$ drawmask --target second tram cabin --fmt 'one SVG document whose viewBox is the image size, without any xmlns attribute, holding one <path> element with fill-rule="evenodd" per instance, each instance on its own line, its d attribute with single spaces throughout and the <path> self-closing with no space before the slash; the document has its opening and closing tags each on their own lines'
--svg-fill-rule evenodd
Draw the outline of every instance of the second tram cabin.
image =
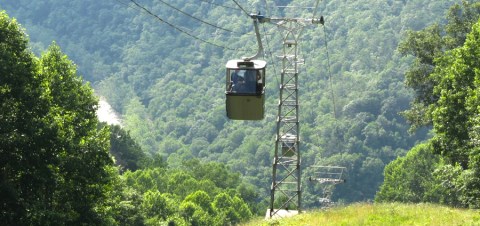
<svg viewBox="0 0 480 226">
<path fill-rule="evenodd" d="M 240 120 L 260 120 L 264 118 L 265 88 L 265 72 L 266 62 L 261 60 L 229 60 L 226 65 L 226 88 L 225 92 L 226 96 L 226 106 L 227 116 L 229 119 Z"/>
</svg>

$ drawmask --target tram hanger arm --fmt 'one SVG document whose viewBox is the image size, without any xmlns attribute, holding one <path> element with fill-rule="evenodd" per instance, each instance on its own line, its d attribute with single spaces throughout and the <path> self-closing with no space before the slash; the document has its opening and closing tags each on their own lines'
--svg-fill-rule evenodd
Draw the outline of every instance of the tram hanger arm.
<svg viewBox="0 0 480 226">
<path fill-rule="evenodd" d="M 255 59 L 261 56 L 263 56 L 264 52 L 264 51 L 262 43 L 258 26 L 258 23 L 261 22 L 263 23 L 265 18 L 264 16 L 257 14 L 250 14 L 250 16 L 253 20 L 256 37 L 258 45 L 258 50 L 256 54 L 256 55 L 249 57 L 242 57 L 243 60 L 248 61 Z"/>
</svg>

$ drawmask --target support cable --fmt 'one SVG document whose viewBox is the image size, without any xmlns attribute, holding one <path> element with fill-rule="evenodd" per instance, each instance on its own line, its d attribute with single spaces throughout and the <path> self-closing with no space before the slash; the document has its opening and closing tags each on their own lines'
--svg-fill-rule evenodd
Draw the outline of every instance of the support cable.
<svg viewBox="0 0 480 226">
<path fill-rule="evenodd" d="M 223 5 L 215 3 L 212 1 L 212 2 L 205 0 L 198 0 L 204 2 L 217 6 L 229 9 L 236 10 L 241 10 L 230 6 Z"/>
<path fill-rule="evenodd" d="M 135 7 L 133 7 L 129 4 L 120 0 L 115 0 L 122 5 L 123 5 L 129 8 L 137 11 L 141 13 L 145 13 L 140 9 Z"/>
<path fill-rule="evenodd" d="M 224 28 L 220 27 L 216 25 L 203 20 L 191 15 L 190 14 L 183 11 L 166 2 L 162 0 L 157 0 L 159 1 L 171 8 L 177 11 L 178 12 L 183 14 L 189 17 L 202 23 L 204 23 L 211 26 L 221 30 L 229 32 L 243 35 L 244 33 L 237 32 Z"/>
<path fill-rule="evenodd" d="M 250 17 L 250 14 L 235 0 L 231 0 L 246 14 L 246 15 Z"/>
<path fill-rule="evenodd" d="M 182 33 L 186 34 L 186 35 L 195 39 L 214 46 L 225 49 L 232 50 L 234 50 L 235 51 L 239 49 L 235 49 L 220 45 L 209 41 L 198 37 L 192 34 L 191 34 L 183 29 L 176 26 L 175 25 L 164 20 L 157 15 L 153 13 L 138 3 L 134 0 L 130 0 L 130 2 L 131 2 L 141 9 L 146 13 L 152 16 L 158 20 L 168 25 L 176 30 L 181 32 Z"/>
<path fill-rule="evenodd" d="M 263 23 L 263 29 L 265 34 L 265 38 L 267 46 L 268 52 L 269 53 L 268 56 L 269 56 L 271 61 L 274 62 L 273 54 L 272 53 L 272 49 L 270 48 L 268 36 L 267 32 L 265 28 L 265 26 Z M 276 71 L 276 66 L 273 62 L 273 69 L 275 77 L 277 84 L 277 88 L 280 84 L 280 83 L 277 76 L 275 75 L 277 74 Z"/>
<path fill-rule="evenodd" d="M 266 15 L 269 15 L 270 14 L 269 9 L 268 3 L 267 0 L 264 0 L 265 4 L 264 2 L 265 6 L 266 13 L 265 11 Z"/>
<path fill-rule="evenodd" d="M 326 50 L 327 60 L 327 66 L 329 81 L 331 93 L 331 95 L 333 106 L 333 111 L 335 122 L 337 121 L 336 104 L 335 96 L 333 86 L 332 76 L 330 64 L 329 50 L 328 47 L 327 35 L 325 25 L 323 25 L 324 37 L 324 41 Z"/>
<path fill-rule="evenodd" d="M 319 3 L 320 0 L 317 0 L 313 13 L 312 19 L 316 19 L 315 18 L 317 11 Z"/>
</svg>

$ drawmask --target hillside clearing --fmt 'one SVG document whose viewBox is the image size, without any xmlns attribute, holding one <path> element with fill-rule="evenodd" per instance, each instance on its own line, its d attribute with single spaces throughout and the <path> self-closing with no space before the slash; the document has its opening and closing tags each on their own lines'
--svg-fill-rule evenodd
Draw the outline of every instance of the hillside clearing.
<svg viewBox="0 0 480 226">
<path fill-rule="evenodd" d="M 363 203 L 358 203 L 347 206 L 338 207 L 323 211 L 311 210 L 306 213 L 289 218 L 277 220 L 266 220 L 258 218 L 247 223 L 243 226 L 263 225 L 265 226 L 272 225 L 279 225 L 283 226 L 294 225 L 314 226 L 315 225 L 480 225 L 480 210 L 459 209 L 432 204 L 412 204 L 390 203 L 377 204 Z"/>
</svg>

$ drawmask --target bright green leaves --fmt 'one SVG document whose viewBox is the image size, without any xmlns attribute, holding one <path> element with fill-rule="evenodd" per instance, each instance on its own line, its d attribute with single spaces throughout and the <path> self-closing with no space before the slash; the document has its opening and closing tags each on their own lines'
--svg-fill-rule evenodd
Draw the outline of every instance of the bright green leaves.
<svg viewBox="0 0 480 226">
<path fill-rule="evenodd" d="M 416 57 L 421 64 L 433 64 L 433 60 L 435 56 L 441 53 L 442 49 L 442 44 L 441 29 L 437 23 L 421 31 L 416 32 L 412 31 L 407 31 L 407 37 L 404 41 L 400 43 L 398 49 L 403 54 L 410 54 Z"/>
<path fill-rule="evenodd" d="M 218 163 L 201 163 L 197 160 L 192 160 L 183 163 L 180 169 L 166 168 L 145 168 L 134 172 L 128 171 L 123 174 L 127 187 L 131 187 L 143 194 L 141 201 L 141 211 L 137 214 L 141 215 L 147 225 L 152 224 L 156 221 L 158 223 L 168 223 L 172 222 L 191 225 L 216 225 L 235 224 L 249 219 L 253 216 L 249 205 L 253 206 L 255 202 L 258 198 L 256 192 L 244 186 L 239 186 L 239 181 L 238 174 L 231 172 L 224 166 Z"/>
<path fill-rule="evenodd" d="M 223 225 L 228 222 L 230 224 L 237 224 L 251 218 L 252 214 L 243 200 L 236 196 L 232 198 L 228 193 L 220 193 L 212 200 L 205 191 L 198 191 L 186 197 L 180 206 L 180 214 L 189 222 L 193 225 Z"/>
<path fill-rule="evenodd" d="M 432 121 L 435 134 L 427 145 L 419 145 L 414 148 L 404 157 L 398 159 L 387 166 L 385 170 L 385 182 L 377 196 L 377 200 L 382 201 L 427 202 L 437 202 L 457 206 L 478 208 L 480 204 L 479 196 L 480 192 L 480 162 L 479 135 L 480 121 L 478 120 L 480 105 L 479 99 L 480 79 L 480 22 L 474 25 L 463 46 L 447 51 L 443 55 L 435 57 L 434 63 L 435 67 L 429 77 L 434 83 L 432 94 L 438 98 L 428 106 Z M 440 154 L 432 157 L 432 153 Z"/>
<path fill-rule="evenodd" d="M 433 201 L 424 196 L 427 191 L 432 189 L 430 183 L 433 179 L 432 173 L 439 161 L 439 157 L 434 155 L 432 149 L 431 145 L 425 144 L 421 144 L 410 150 L 406 156 L 398 158 L 386 166 L 384 172 L 385 176 L 385 180 L 379 191 L 376 195 L 376 201 L 388 201 L 411 202 L 424 202 Z"/>
<path fill-rule="evenodd" d="M 427 125 L 431 123 L 431 119 L 425 120 L 429 116 L 428 111 L 428 105 L 435 101 L 437 98 L 433 93 L 433 88 L 435 85 L 435 80 L 431 79 L 430 75 L 434 67 L 434 58 L 442 53 L 443 45 L 441 34 L 441 30 L 439 25 L 432 25 L 424 30 L 415 32 L 411 31 L 407 32 L 407 37 L 404 41 L 400 43 L 398 48 L 401 53 L 405 55 L 412 55 L 415 57 L 415 61 L 405 75 L 406 80 L 405 81 L 406 85 L 414 90 L 416 95 L 413 108 L 404 112 L 404 115 L 414 128 Z"/>
<path fill-rule="evenodd" d="M 28 51 L 26 51 L 27 47 L 28 41 L 25 35 L 19 25 L 15 19 L 10 19 L 4 11 L 0 11 L 0 30 L 2 31 L 0 34 L 0 51 L 2 62 L 13 57 L 22 57 L 29 56 Z M 27 61 L 9 61 L 20 65 L 30 63 Z M 18 54 L 10 55 L 11 51 Z M 28 54 L 20 54 L 17 53 L 26 53 Z"/>
<path fill-rule="evenodd" d="M 469 34 L 464 46 L 448 52 L 443 56 L 437 60 L 438 65 L 431 77 L 438 81 L 438 83 L 434 90 L 439 97 L 432 115 L 436 134 L 435 139 L 436 151 L 441 153 L 454 163 L 459 163 L 464 168 L 468 168 L 468 150 L 472 148 L 469 134 L 473 126 L 472 121 L 479 113 L 477 109 L 480 103 L 477 101 L 478 79 L 478 73 L 476 73 L 480 67 L 478 60 L 480 56 L 479 46 L 480 40 L 478 37 L 479 25 L 475 25 L 471 34 Z"/>
<path fill-rule="evenodd" d="M 109 133 L 105 128 L 97 130 L 98 121 L 95 114 L 97 102 L 89 85 L 84 85 L 78 76 L 74 65 L 55 43 L 37 60 L 27 48 L 28 41 L 15 20 L 10 20 L 6 14 L 2 12 L 0 18 L 0 152 L 0 196 L 11 198 L 0 203 L 2 210 L 0 214 L 0 221 L 8 225 L 19 224 L 25 225 L 36 224 L 44 225 L 59 224 L 86 224 L 97 225 L 106 222 L 101 213 L 105 208 L 106 195 L 111 188 L 110 184 L 115 174 L 111 169 L 112 161 L 108 153 L 109 143 Z"/>
<path fill-rule="evenodd" d="M 478 20 L 480 13 L 480 4 L 463 1 L 463 5 L 456 5 L 450 9 L 448 16 L 448 23 L 445 27 L 446 34 L 442 39 L 423 37 L 424 42 L 419 45 L 408 45 L 413 43 L 411 37 L 402 44 L 403 53 L 410 53 L 416 57 L 416 63 L 407 74 L 407 85 L 417 90 L 417 100 L 411 109 L 404 114 L 412 122 L 414 127 L 431 120 L 435 134 L 431 141 L 434 152 L 441 155 L 445 162 L 444 166 L 439 166 L 435 173 L 438 184 L 423 191 L 410 191 L 417 194 L 428 193 L 440 193 L 436 200 L 448 204 L 475 207 L 480 206 L 480 201 L 476 198 L 480 190 L 480 182 L 477 178 L 479 173 L 478 130 L 480 125 L 478 120 L 480 101 L 479 103 L 480 75 L 480 24 Z M 432 46 L 439 47 L 436 52 L 429 51 L 422 55 L 415 49 L 432 50 Z M 431 27 L 413 34 L 433 33 Z M 430 70 L 418 70 L 422 64 L 426 67 L 430 65 Z M 387 181 L 389 172 L 387 166 L 385 186 L 392 183 Z M 424 95 L 420 92 L 422 87 L 428 87 Z M 443 183 L 448 180 L 451 183 Z M 405 182 L 409 185 L 413 182 Z M 455 194 L 453 198 L 450 194 Z M 391 163 L 395 165 L 400 163 Z"/>
<path fill-rule="evenodd" d="M 428 27 L 420 31 L 409 31 L 405 40 L 399 44 L 399 51 L 404 55 L 411 55 L 415 57 L 415 61 L 405 75 L 406 79 L 406 85 L 415 91 L 416 96 L 411 108 L 403 113 L 414 129 L 432 124 L 432 106 L 439 100 L 440 92 L 435 88 L 441 80 L 439 77 L 433 74 L 434 70 L 443 76 L 440 70 L 462 71 L 461 64 L 448 69 L 441 64 L 448 63 L 448 56 L 444 56 L 445 51 L 453 49 L 463 45 L 466 35 L 471 31 L 471 27 L 478 19 L 480 4 L 463 1 L 462 5 L 455 5 L 449 10 L 447 18 L 449 22 L 444 27 L 436 24 Z M 461 86 L 454 86 L 457 84 L 449 84 L 457 88 L 461 88 Z M 444 60 L 439 60 L 440 56 Z M 453 55 L 450 57 L 459 57 Z"/>
<path fill-rule="evenodd" d="M 210 197 L 206 192 L 202 190 L 199 190 L 189 195 L 185 198 L 183 202 L 191 202 L 196 204 L 201 208 L 211 214 L 215 213 L 214 212 L 214 211 L 211 204 L 212 201 Z"/>
<path fill-rule="evenodd" d="M 176 204 L 167 194 L 163 194 L 156 190 L 150 190 L 143 194 L 143 201 L 141 207 L 144 212 L 146 218 L 149 219 L 157 217 L 163 219 L 161 220 L 166 220 L 168 216 L 173 215 L 177 210 Z"/>
<path fill-rule="evenodd" d="M 38 202 L 33 201 L 41 199 L 42 186 L 38 188 L 38 184 L 44 185 L 52 181 L 47 178 L 35 178 L 36 174 L 48 175 L 48 169 L 44 163 L 51 163 L 45 150 L 46 142 L 40 141 L 41 133 L 37 125 L 41 125 L 40 119 L 46 115 L 45 105 L 36 99 L 40 94 L 38 87 L 38 81 L 35 75 L 35 61 L 33 55 L 27 50 L 27 38 L 16 21 L 9 18 L 4 12 L 0 12 L 0 86 L 2 90 L 0 96 L 0 197 L 7 197 L 0 202 L 1 209 L 0 220 L 5 224 L 17 224 L 22 222 L 22 218 L 28 209 L 33 208 Z"/>
<path fill-rule="evenodd" d="M 220 213 L 222 217 L 235 224 L 247 219 L 251 217 L 251 213 L 248 209 L 246 205 L 242 200 L 237 197 L 232 197 L 225 193 L 219 193 L 215 198 L 212 204 L 215 210 Z"/>
<path fill-rule="evenodd" d="M 61 106 L 67 111 L 76 112 L 81 115 L 77 117 L 76 122 L 81 123 L 81 122 L 88 123 L 88 120 L 81 120 L 84 119 L 96 119 L 95 112 L 98 100 L 93 95 L 93 90 L 87 84 L 83 84 L 81 78 L 77 76 L 76 70 L 76 66 L 69 60 L 67 56 L 62 53 L 59 46 L 54 43 L 49 48 L 47 52 L 43 54 L 40 59 L 39 72 L 46 81 L 43 83 L 45 87 L 44 88 L 49 91 L 50 97 L 52 104 Z M 96 123 L 92 121 L 89 125 L 85 125 L 89 128 Z M 79 128 L 84 125 L 80 125 L 76 128 Z"/>
</svg>

